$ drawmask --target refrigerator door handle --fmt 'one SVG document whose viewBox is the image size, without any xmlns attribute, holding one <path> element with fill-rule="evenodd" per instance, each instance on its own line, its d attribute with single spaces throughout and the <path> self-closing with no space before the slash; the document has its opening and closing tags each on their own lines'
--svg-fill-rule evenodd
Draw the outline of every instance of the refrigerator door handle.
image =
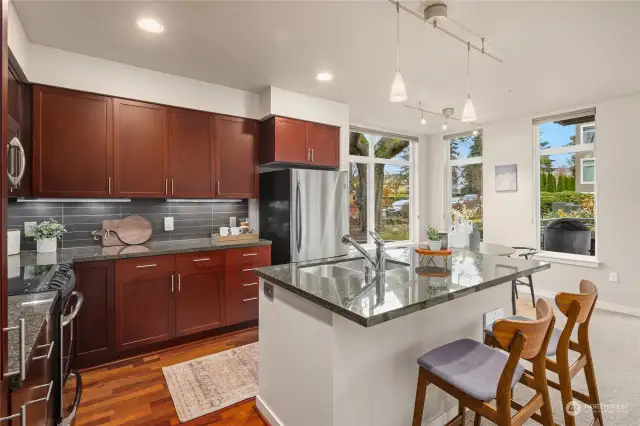
<svg viewBox="0 0 640 426">
<path fill-rule="evenodd" d="M 296 194 L 297 216 L 296 220 L 297 224 L 297 252 L 300 253 L 302 246 L 302 223 L 301 225 L 302 218 L 301 195 L 300 181 L 299 176 L 296 181 Z"/>
</svg>

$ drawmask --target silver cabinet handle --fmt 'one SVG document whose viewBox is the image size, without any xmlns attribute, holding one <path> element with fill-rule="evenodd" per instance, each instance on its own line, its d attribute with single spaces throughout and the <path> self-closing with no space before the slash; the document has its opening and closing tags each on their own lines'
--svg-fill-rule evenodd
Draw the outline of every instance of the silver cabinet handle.
<svg viewBox="0 0 640 426">
<path fill-rule="evenodd" d="M 49 359 L 51 357 L 55 344 L 54 340 L 48 344 L 38 346 L 38 349 L 46 348 L 47 347 L 49 348 L 46 355 L 36 356 L 38 357 L 33 357 L 32 360 Z"/>
<path fill-rule="evenodd" d="M 137 265 L 136 268 L 146 268 L 155 267 L 158 265 L 156 264 L 147 264 L 145 265 Z"/>
<path fill-rule="evenodd" d="M 178 274 L 178 291 L 181 291 L 181 274 Z"/>
<path fill-rule="evenodd" d="M 252 256 L 257 256 L 257 253 L 245 253 L 244 252 L 243 257 Z"/>
<path fill-rule="evenodd" d="M 244 269 L 241 271 L 246 272 L 253 271 L 255 268 L 247 268 L 245 269 Z"/>
<path fill-rule="evenodd" d="M 243 287 L 249 287 L 254 286 L 258 284 L 257 282 L 252 282 L 254 283 L 246 283 L 241 286 Z"/>
<path fill-rule="evenodd" d="M 26 405 L 22 405 L 20 408 L 20 413 L 16 413 L 12 415 L 6 417 L 0 418 L 0 422 L 4 422 L 12 420 L 16 418 L 20 418 L 20 426 L 25 426 L 27 425 L 26 420 Z"/>
<path fill-rule="evenodd" d="M 108 194 L 111 195 L 111 177 L 108 177 Z"/>
<path fill-rule="evenodd" d="M 19 321 L 19 325 L 5 328 L 4 327 L 3 331 L 12 331 L 17 330 L 19 333 L 19 353 L 20 363 L 18 371 L 9 372 L 5 373 L 4 377 L 9 377 L 19 375 L 21 380 L 24 380 L 26 376 L 26 358 L 25 339 L 26 335 L 25 328 L 25 319 L 20 317 Z"/>
<path fill-rule="evenodd" d="M 251 298 L 243 299 L 242 302 L 247 302 L 251 301 L 256 300 L 259 298 L 257 297 L 253 297 Z"/>
<path fill-rule="evenodd" d="M 165 178 L 165 195 L 168 195 L 168 178 Z"/>
<path fill-rule="evenodd" d="M 174 290 L 174 276 L 172 273 L 171 278 L 171 291 L 173 294 Z"/>
<path fill-rule="evenodd" d="M 193 262 L 197 262 L 210 261 L 210 258 L 201 258 L 197 259 L 193 259 Z"/>
<path fill-rule="evenodd" d="M 220 181 L 217 181 L 217 194 L 215 195 L 219 195 L 220 193 Z"/>
<path fill-rule="evenodd" d="M 172 176 L 171 181 L 171 195 L 174 195 L 174 180 Z"/>
<path fill-rule="evenodd" d="M 311 162 L 314 162 L 314 149 L 311 149 Z"/>
</svg>

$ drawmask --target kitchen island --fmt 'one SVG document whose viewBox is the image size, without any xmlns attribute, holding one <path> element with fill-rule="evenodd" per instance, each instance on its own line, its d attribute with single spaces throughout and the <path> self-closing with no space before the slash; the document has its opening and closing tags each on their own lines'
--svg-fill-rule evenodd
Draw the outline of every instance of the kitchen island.
<svg viewBox="0 0 640 426">
<path fill-rule="evenodd" d="M 482 339 L 483 313 L 498 308 L 510 315 L 511 297 L 511 281 L 548 268 L 549 263 L 478 253 L 462 249 L 454 250 L 446 270 L 441 263 L 429 268 L 423 266 L 412 248 L 389 251 L 389 256 L 404 263 L 388 261 L 384 279 L 367 281 L 362 273 L 365 262 L 359 259 L 282 265 L 260 268 L 255 271 L 260 278 L 260 386 L 256 404 L 261 412 L 273 426 L 386 426 L 411 424 L 418 369 L 416 361 L 419 356 L 436 347 L 459 338 Z M 443 425 L 458 412 L 454 401 L 433 386 L 428 391 L 423 424 Z"/>
</svg>

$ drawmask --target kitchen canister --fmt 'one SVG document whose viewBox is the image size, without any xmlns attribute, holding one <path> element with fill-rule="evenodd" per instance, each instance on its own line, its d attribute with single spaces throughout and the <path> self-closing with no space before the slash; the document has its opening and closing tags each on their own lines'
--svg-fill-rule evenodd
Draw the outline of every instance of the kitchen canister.
<svg viewBox="0 0 640 426">
<path fill-rule="evenodd" d="M 19 229 L 7 229 L 7 251 L 8 255 L 14 255 L 20 253 L 21 238 L 21 233 Z"/>
</svg>

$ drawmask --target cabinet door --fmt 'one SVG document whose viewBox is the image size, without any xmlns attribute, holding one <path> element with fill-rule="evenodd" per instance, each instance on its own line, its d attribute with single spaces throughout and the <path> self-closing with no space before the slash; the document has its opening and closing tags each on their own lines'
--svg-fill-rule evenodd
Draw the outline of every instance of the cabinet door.
<svg viewBox="0 0 640 426">
<path fill-rule="evenodd" d="M 275 161 L 281 162 L 298 163 L 307 163 L 309 159 L 306 143 L 307 136 L 306 123 L 302 121 L 280 117 L 275 117 Z"/>
<path fill-rule="evenodd" d="M 167 171 L 168 167 L 168 131 L 167 108 L 162 106 L 126 100 L 114 99 L 114 192 L 116 197 L 155 197 L 160 198 L 168 195 Z"/>
<path fill-rule="evenodd" d="M 115 353 L 115 327 L 114 320 L 115 310 L 114 261 L 98 261 L 94 262 L 79 263 L 74 266 L 76 277 L 76 289 L 82 293 L 84 300 L 82 308 L 74 321 L 75 333 L 74 343 L 75 355 L 73 359 L 73 368 L 82 368 L 110 361 Z"/>
<path fill-rule="evenodd" d="M 214 166 L 213 135 L 211 119 L 211 114 L 202 112 L 174 108 L 170 110 L 169 129 L 169 195 L 182 198 L 197 197 L 213 198 L 215 194 L 214 188 Z"/>
<path fill-rule="evenodd" d="M 314 123 L 308 123 L 308 134 L 307 145 L 311 152 L 311 164 L 320 166 L 339 167 L 339 128 L 337 127 Z"/>
<path fill-rule="evenodd" d="M 223 269 L 217 269 L 182 273 L 178 270 L 176 301 L 176 336 L 182 336 L 219 327 L 224 326 L 224 302 Z"/>
<path fill-rule="evenodd" d="M 108 197 L 111 193 L 111 179 L 113 167 L 112 106 L 111 98 L 51 87 L 35 86 L 33 111 L 34 125 L 33 143 L 34 147 L 33 163 L 34 167 L 33 174 L 34 178 L 33 187 L 34 196 L 41 197 Z"/>
<path fill-rule="evenodd" d="M 217 197 L 226 198 L 253 198 L 257 196 L 258 160 L 258 124 L 254 120 L 224 116 L 214 116 L 215 124 L 215 134 Z"/>
<path fill-rule="evenodd" d="M 175 287 L 173 269 L 173 256 L 163 256 L 138 259 L 116 260 L 115 316 L 116 340 L 116 347 L 119 352 L 167 340 L 173 336 L 174 316 L 174 293 Z"/>
</svg>

